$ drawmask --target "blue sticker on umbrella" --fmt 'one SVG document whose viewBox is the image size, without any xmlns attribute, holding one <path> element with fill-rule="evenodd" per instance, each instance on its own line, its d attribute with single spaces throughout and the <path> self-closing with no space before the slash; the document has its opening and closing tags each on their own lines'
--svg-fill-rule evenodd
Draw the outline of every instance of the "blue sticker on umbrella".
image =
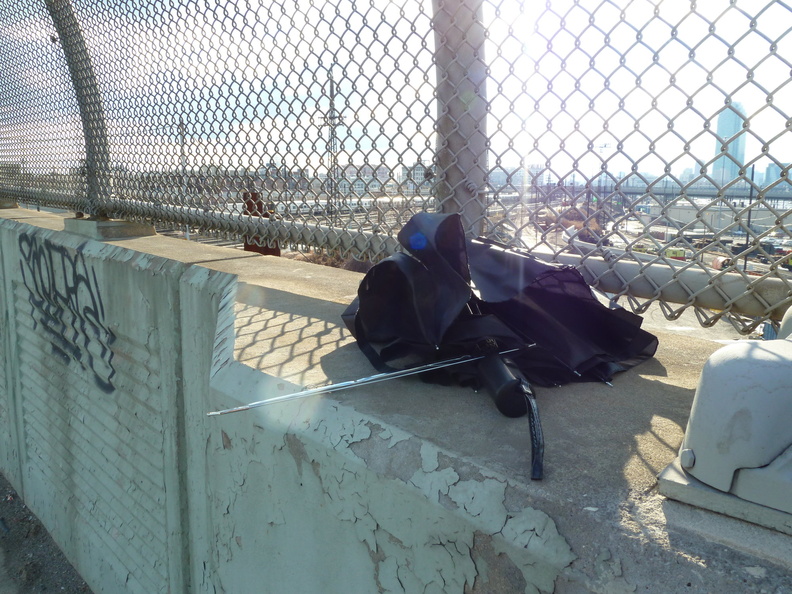
<svg viewBox="0 0 792 594">
<path fill-rule="evenodd" d="M 417 232 L 410 237 L 410 248 L 413 250 L 421 250 L 426 248 L 428 241 L 425 235 L 421 232 Z"/>
</svg>

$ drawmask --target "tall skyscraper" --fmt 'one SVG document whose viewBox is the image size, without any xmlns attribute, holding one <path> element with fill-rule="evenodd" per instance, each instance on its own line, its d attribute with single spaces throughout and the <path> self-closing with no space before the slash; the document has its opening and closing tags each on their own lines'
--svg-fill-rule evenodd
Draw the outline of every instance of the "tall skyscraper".
<svg viewBox="0 0 792 594">
<path fill-rule="evenodd" d="M 764 179 L 764 184 L 769 184 L 776 183 L 781 177 L 781 172 L 783 167 L 785 169 L 789 167 L 790 163 L 784 163 L 780 164 L 780 165 L 774 162 L 767 165 L 765 172 Z"/>
<path fill-rule="evenodd" d="M 718 139 L 716 149 L 716 155 L 720 155 L 713 164 L 713 178 L 715 182 L 722 185 L 739 176 L 739 170 L 744 162 L 745 154 L 745 135 L 742 131 L 745 115 L 741 104 L 735 103 L 731 108 L 724 111 L 718 116 L 717 129 Z M 728 151 L 724 154 L 721 150 L 725 143 Z"/>
</svg>

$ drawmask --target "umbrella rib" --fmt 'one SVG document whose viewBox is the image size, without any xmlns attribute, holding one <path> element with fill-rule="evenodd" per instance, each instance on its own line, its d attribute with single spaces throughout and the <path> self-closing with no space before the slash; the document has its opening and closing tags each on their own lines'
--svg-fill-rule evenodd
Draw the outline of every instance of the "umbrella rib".
<svg viewBox="0 0 792 594">
<path fill-rule="evenodd" d="M 330 393 L 405 377 L 425 372 L 480 360 L 489 355 L 489 354 L 475 356 L 467 355 L 446 360 L 374 375 L 334 384 L 307 389 L 287 395 L 278 396 L 223 410 L 208 412 L 206 416 L 216 416 L 245 411 L 260 407 L 308 397 L 314 395 Z M 509 349 L 496 353 L 500 355 L 507 355 L 536 345 L 530 344 L 523 347 Z"/>
</svg>

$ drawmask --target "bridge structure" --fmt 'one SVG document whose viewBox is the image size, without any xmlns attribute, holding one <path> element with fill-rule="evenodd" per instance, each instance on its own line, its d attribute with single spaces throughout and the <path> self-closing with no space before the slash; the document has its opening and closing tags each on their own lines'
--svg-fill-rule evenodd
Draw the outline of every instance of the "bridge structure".
<svg viewBox="0 0 792 594">
<path fill-rule="evenodd" d="M 770 247 L 792 240 L 788 224 L 789 32 L 790 7 L 776 1 L 656 5 L 554 1 L 539 8 L 517 0 L 382 3 L 320 0 L 298 3 L 19 0 L 0 4 L 0 422 L 0 468 L 95 590 L 118 592 L 290 592 L 632 591 L 662 584 L 668 592 L 790 590 L 788 498 L 768 512 L 733 502 L 740 497 L 718 477 L 720 495 L 692 498 L 743 520 L 679 506 L 659 493 L 657 473 L 676 463 L 675 497 L 706 475 L 705 448 L 684 432 L 700 389 L 723 327 L 744 337 L 781 335 L 792 298 L 788 253 Z M 476 393 L 404 382 L 362 393 L 299 401 L 218 420 L 205 413 L 367 373 L 368 369 L 337 315 L 355 296 L 361 275 L 304 262 L 319 257 L 345 265 L 380 261 L 402 250 L 397 236 L 415 212 L 458 213 L 466 233 L 580 272 L 599 300 L 661 321 L 658 356 L 613 387 L 581 385 L 543 391 L 549 473 L 541 484 L 526 475 L 526 425 L 506 422 Z M 748 422 L 756 418 L 786 419 L 788 387 L 766 369 L 787 370 L 787 341 L 749 341 L 716 357 L 716 386 L 733 389 L 715 443 L 725 452 L 746 435 L 787 435 Z M 788 459 L 775 442 L 771 461 L 750 457 L 740 481 L 740 493 L 779 492 L 778 468 Z M 244 243 L 283 258 L 186 241 L 205 235 Z M 757 415 L 745 413 L 762 398 L 781 394 Z M 155 227 L 179 230 L 182 239 L 155 235 Z M 740 381 L 727 374 L 739 353 Z"/>
<path fill-rule="evenodd" d="M 94 591 L 158 592 L 277 591 L 328 592 L 416 590 L 459 592 L 475 587 L 505 592 L 602 591 L 663 587 L 670 592 L 732 591 L 760 585 L 782 591 L 792 587 L 792 528 L 778 517 L 753 517 L 751 523 L 675 502 L 657 493 L 657 474 L 677 456 L 702 365 L 723 345 L 679 324 L 669 326 L 661 314 L 647 317 L 644 325 L 661 339 L 655 358 L 605 384 L 575 384 L 554 388 L 535 387 L 545 438 L 545 473 L 542 481 L 532 481 L 527 420 L 503 418 L 487 395 L 465 387 L 429 385 L 410 377 L 220 416 L 208 413 L 370 375 L 373 371 L 340 320 L 362 278 L 359 273 L 151 234 L 151 230 L 106 224 L 99 239 L 96 222 L 22 209 L 0 211 L 0 468 Z"/>
</svg>

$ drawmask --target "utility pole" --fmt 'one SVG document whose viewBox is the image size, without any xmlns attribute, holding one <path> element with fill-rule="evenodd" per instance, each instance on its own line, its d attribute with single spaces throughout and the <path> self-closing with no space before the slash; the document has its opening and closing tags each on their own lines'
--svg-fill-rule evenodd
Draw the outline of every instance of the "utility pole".
<svg viewBox="0 0 792 594">
<path fill-rule="evenodd" d="M 751 232 L 751 218 L 753 197 L 755 164 L 751 166 L 751 182 L 749 186 L 749 205 L 747 221 L 746 237 L 745 246 L 746 252 L 743 264 L 743 272 L 746 272 L 749 255 L 748 249 L 750 232 Z"/>
<path fill-rule="evenodd" d="M 328 92 L 329 96 L 329 108 L 325 117 L 323 125 L 328 127 L 328 132 L 327 149 L 329 154 L 330 168 L 328 172 L 328 209 L 334 220 L 341 207 L 338 184 L 338 143 L 337 128 L 341 125 L 343 118 L 338 112 L 335 107 L 336 84 L 333 78 L 332 66 L 329 72 Z"/>
<path fill-rule="evenodd" d="M 180 200 L 180 204 L 186 204 L 192 206 L 191 200 L 188 199 L 187 174 L 186 139 L 186 127 L 181 116 L 179 118 L 178 129 L 180 148 L 180 189 L 181 193 Z M 190 224 L 185 225 L 185 239 L 190 241 Z"/>
</svg>

